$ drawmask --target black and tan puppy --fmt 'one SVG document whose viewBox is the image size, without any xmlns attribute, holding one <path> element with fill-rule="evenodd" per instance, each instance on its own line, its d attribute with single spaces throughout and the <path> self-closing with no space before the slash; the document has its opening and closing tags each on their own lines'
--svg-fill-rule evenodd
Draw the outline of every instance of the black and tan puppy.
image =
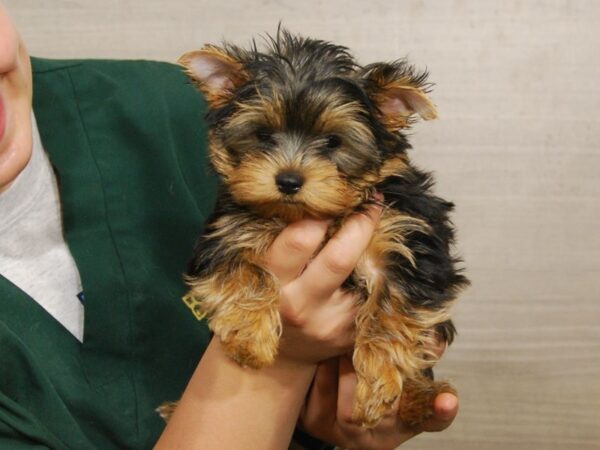
<svg viewBox="0 0 600 450">
<path fill-rule="evenodd" d="M 369 246 L 345 287 L 357 293 L 359 308 L 356 320 L 356 342 L 353 359 L 358 378 L 354 418 L 367 426 L 374 426 L 402 393 L 400 413 L 407 424 L 415 425 L 430 417 L 433 399 L 441 391 L 453 391 L 449 384 L 433 382 L 426 374 L 436 360 L 430 349 L 438 335 L 451 342 L 454 331 L 447 312 L 459 289 L 468 282 L 457 270 L 450 248 L 454 232 L 447 216 L 453 205 L 437 197 L 431 192 L 432 178 L 411 165 L 406 152 L 410 147 L 403 131 L 418 118 L 435 119 L 437 110 L 427 96 L 426 73 L 418 73 L 404 61 L 372 64 L 364 67 L 357 64 L 346 48 L 322 41 L 298 37 L 281 30 L 269 42 L 265 51 L 243 49 L 227 44 L 221 47 L 209 45 L 183 56 L 180 61 L 209 102 L 210 150 L 212 163 L 222 182 L 217 210 L 204 236 L 200 239 L 187 279 L 191 289 L 186 301 L 195 311 L 208 317 L 210 327 L 221 340 L 228 354 L 242 365 L 258 368 L 274 362 L 282 326 L 278 310 L 279 282 L 264 266 L 263 258 L 271 243 L 288 223 L 307 217 L 334 219 L 330 235 L 344 223 L 345 218 L 375 201 L 386 204 L 381 220 Z"/>
</svg>

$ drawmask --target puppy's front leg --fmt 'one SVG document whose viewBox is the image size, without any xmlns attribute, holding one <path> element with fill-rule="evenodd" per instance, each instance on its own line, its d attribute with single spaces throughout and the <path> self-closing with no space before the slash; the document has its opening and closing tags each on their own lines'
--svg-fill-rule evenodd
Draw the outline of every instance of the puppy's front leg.
<svg viewBox="0 0 600 450">
<path fill-rule="evenodd" d="M 204 314 L 208 317 L 210 328 L 221 340 L 227 354 L 242 366 L 257 368 L 272 364 L 276 356 L 281 329 L 281 320 L 278 310 L 280 287 L 277 279 L 263 267 L 263 258 L 264 254 L 281 228 L 258 222 L 248 226 L 226 227 L 227 232 L 223 232 L 222 223 L 214 228 L 218 230 L 205 236 L 198 246 L 202 253 L 196 258 L 203 261 L 199 271 L 186 279 L 191 288 L 188 296 L 195 299 Z M 220 222 L 227 221 L 221 217 Z"/>
</svg>

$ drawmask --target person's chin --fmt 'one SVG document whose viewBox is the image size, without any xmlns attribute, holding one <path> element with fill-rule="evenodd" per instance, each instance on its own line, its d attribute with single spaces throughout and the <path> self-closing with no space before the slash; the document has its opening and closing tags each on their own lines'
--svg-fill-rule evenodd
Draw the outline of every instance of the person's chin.
<svg viewBox="0 0 600 450">
<path fill-rule="evenodd" d="M 0 193 L 6 190 L 18 176 L 26 166 L 31 156 L 32 148 L 31 113 L 27 114 L 25 112 L 19 116 L 21 126 L 17 129 L 13 126 L 15 122 L 5 101 L 2 107 L 2 131 L 0 135 Z"/>
</svg>

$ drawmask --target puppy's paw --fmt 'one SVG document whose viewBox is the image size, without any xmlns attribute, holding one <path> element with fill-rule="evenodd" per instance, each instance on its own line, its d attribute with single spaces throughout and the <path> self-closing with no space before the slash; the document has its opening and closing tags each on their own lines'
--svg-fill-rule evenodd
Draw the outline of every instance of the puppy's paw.
<svg viewBox="0 0 600 450">
<path fill-rule="evenodd" d="M 404 388 L 399 407 L 399 415 L 402 422 L 409 427 L 417 428 L 424 422 L 432 418 L 434 414 L 434 402 L 436 397 L 442 393 L 448 393 L 457 394 L 455 389 L 448 382 L 437 382 L 427 379 L 421 379 L 417 380 L 405 380 Z"/>
<path fill-rule="evenodd" d="M 165 402 L 155 410 L 165 422 L 168 422 L 174 413 L 176 408 L 178 404 L 178 402 Z"/>
<path fill-rule="evenodd" d="M 390 410 L 395 401 L 401 396 L 403 385 L 402 376 L 399 370 L 391 363 L 387 353 L 383 349 L 376 346 L 365 345 L 356 349 L 353 361 L 356 369 L 358 378 L 355 401 L 353 407 L 353 421 L 368 428 L 376 426 L 379 422 Z"/>
<path fill-rule="evenodd" d="M 220 338 L 226 353 L 230 357 L 242 366 L 258 369 L 272 364 L 277 354 L 281 325 L 279 313 L 271 308 L 265 308 L 252 311 L 237 310 L 225 316 L 222 315 L 213 319 L 210 326 Z"/>
</svg>

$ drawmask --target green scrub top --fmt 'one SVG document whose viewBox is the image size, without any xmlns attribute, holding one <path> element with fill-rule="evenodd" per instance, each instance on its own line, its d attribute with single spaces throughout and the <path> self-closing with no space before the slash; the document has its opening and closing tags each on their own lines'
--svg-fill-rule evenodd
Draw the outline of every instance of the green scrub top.
<svg viewBox="0 0 600 450">
<path fill-rule="evenodd" d="M 41 137 L 57 176 L 62 204 L 65 238 L 77 264 L 83 285 L 85 315 L 83 344 L 76 340 L 68 331 L 25 293 L 0 275 L 0 449 L 150 449 L 165 426 L 155 410 L 163 401 L 179 399 L 211 336 L 205 324 L 196 320 L 180 299 L 186 289 L 181 279 L 195 241 L 214 203 L 216 181 L 207 169 L 206 130 L 203 120 L 206 104 L 176 65 L 144 61 L 52 61 L 33 58 L 34 110 Z"/>
</svg>

